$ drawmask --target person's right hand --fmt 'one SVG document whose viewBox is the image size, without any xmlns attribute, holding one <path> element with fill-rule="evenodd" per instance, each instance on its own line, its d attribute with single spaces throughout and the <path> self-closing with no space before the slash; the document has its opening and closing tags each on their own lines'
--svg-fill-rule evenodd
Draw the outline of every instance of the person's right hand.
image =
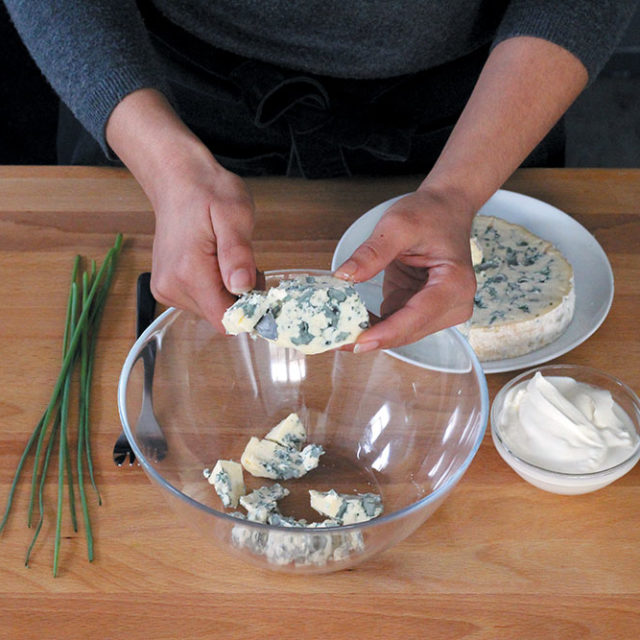
<svg viewBox="0 0 640 640">
<path fill-rule="evenodd" d="M 152 290 L 157 300 L 165 304 L 189 310 L 205 318 L 223 332 L 221 317 L 234 300 L 233 294 L 239 294 L 255 287 L 256 267 L 251 245 L 254 209 L 253 201 L 244 181 L 239 177 L 219 166 L 205 150 L 200 154 L 195 154 L 173 172 L 173 178 L 154 192 L 153 203 L 156 219 L 152 271 Z"/>
<path fill-rule="evenodd" d="M 224 169 L 205 146 L 182 122 L 162 94 L 150 89 L 142 89 L 126 96 L 117 106 L 108 120 L 106 132 L 107 141 L 136 178 L 149 198 L 155 212 L 156 224 L 153 252 L 151 289 L 156 299 L 163 304 L 189 310 L 203 317 L 223 332 L 221 321 L 223 313 L 234 302 L 234 295 L 253 289 L 256 282 L 256 265 L 251 246 L 254 211 L 253 201 L 245 183 L 240 177 Z"/>
</svg>

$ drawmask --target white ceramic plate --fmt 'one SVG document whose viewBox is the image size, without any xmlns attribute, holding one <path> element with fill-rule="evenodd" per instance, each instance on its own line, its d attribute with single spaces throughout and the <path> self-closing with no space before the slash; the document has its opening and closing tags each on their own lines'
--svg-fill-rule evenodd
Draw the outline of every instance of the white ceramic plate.
<svg viewBox="0 0 640 640">
<path fill-rule="evenodd" d="M 505 372 L 531 367 L 551 360 L 573 349 L 592 335 L 606 318 L 612 303 L 614 291 L 613 273 L 605 252 L 591 233 L 575 220 L 559 209 L 534 198 L 505 190 L 500 190 L 478 211 L 480 215 L 495 216 L 523 226 L 535 234 L 555 245 L 573 266 L 576 300 L 574 317 L 564 334 L 547 346 L 519 357 L 482 363 L 485 373 Z M 354 222 L 339 241 L 332 260 L 332 269 L 339 267 L 371 233 L 376 223 L 399 196 L 376 206 Z M 382 298 L 382 273 L 373 279 L 357 286 L 370 312 L 378 314 Z M 410 360 L 420 366 L 431 366 L 427 346 L 422 340 L 411 345 L 389 351 L 394 355 Z"/>
</svg>

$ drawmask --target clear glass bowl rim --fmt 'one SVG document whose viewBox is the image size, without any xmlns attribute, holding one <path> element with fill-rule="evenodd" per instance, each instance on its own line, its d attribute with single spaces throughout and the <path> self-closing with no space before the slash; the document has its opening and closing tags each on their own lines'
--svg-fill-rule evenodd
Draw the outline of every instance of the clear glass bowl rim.
<svg viewBox="0 0 640 640">
<path fill-rule="evenodd" d="M 478 431 L 475 442 L 461 465 L 444 484 L 417 501 L 401 509 L 365 522 L 324 528 L 290 527 L 261 523 L 240 519 L 207 506 L 186 495 L 163 478 L 148 461 L 137 443 L 126 415 L 127 383 L 132 370 L 149 338 L 161 328 L 170 325 L 183 311 L 171 306 L 155 319 L 133 344 L 124 362 L 118 383 L 117 400 L 119 415 L 124 432 L 137 458 L 146 472 L 161 486 L 174 496 L 204 512 L 234 523 L 265 530 L 282 530 L 294 534 L 342 531 L 372 527 L 402 518 L 421 509 L 432 502 L 436 501 L 454 487 L 464 474 L 475 457 L 486 432 L 490 412 L 488 389 L 485 374 L 475 353 L 465 338 L 454 327 L 443 331 L 454 332 L 458 341 L 466 351 L 473 363 L 474 370 L 479 373 L 477 377 L 480 389 L 480 413 L 481 427 Z M 332 272 L 318 269 L 278 269 L 264 272 L 265 277 L 287 274 L 332 275 Z"/>
<path fill-rule="evenodd" d="M 497 413 L 503 402 L 508 391 L 528 377 L 539 371 L 543 373 L 547 371 L 551 373 L 563 370 L 568 373 L 572 370 L 576 372 L 580 371 L 607 379 L 624 392 L 640 412 L 640 399 L 628 385 L 618 378 L 604 371 L 587 365 L 565 364 L 553 364 L 532 368 L 523 372 L 505 384 L 496 395 L 492 404 L 490 413 L 491 433 L 497 440 L 507 454 L 525 468 L 538 473 L 544 474 L 550 478 L 557 478 L 565 480 L 584 480 L 602 478 L 614 473 L 621 468 L 627 465 L 635 458 L 640 457 L 640 433 L 638 443 L 632 453 L 624 460 L 611 467 L 588 473 L 570 473 L 551 470 L 532 463 L 515 454 L 506 443 L 501 435 L 497 426 Z M 635 423 L 638 421 L 631 416 Z"/>
</svg>

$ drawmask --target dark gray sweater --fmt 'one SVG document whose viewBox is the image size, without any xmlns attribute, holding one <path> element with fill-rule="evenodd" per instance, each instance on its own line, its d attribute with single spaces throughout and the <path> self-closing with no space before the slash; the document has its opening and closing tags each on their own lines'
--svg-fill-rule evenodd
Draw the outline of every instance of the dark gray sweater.
<svg viewBox="0 0 640 640">
<path fill-rule="evenodd" d="M 423 70 L 454 59 L 485 45 L 520 35 L 538 36 L 564 46 L 583 62 L 592 81 L 611 54 L 632 15 L 637 0 L 203 0 L 154 0 L 154 5 L 178 26 L 219 48 L 248 57 L 294 69 L 343 78 L 383 78 Z M 134 0 L 4 0 L 16 27 L 38 65 L 62 99 L 93 136 L 106 148 L 103 129 L 112 110 L 125 95 L 141 87 L 152 87 L 170 94 L 161 63 L 151 44 Z"/>
</svg>

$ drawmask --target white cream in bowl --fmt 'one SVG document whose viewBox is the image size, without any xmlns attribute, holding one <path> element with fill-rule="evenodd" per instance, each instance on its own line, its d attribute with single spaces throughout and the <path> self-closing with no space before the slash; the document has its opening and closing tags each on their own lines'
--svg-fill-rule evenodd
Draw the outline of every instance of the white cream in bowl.
<svg viewBox="0 0 640 640">
<path fill-rule="evenodd" d="M 633 419 L 618 403 L 609 389 L 565 375 L 545 375 L 539 370 L 532 374 L 524 374 L 507 385 L 496 398 L 492 412 L 492 436 L 497 449 L 503 458 L 520 476 L 540 488 L 557 493 L 572 494 L 583 493 L 601 488 L 627 473 L 635 464 L 640 456 L 640 440 L 634 422 L 637 418 L 637 408 Z M 548 367 L 548 374 L 553 373 L 553 367 Z"/>
</svg>

